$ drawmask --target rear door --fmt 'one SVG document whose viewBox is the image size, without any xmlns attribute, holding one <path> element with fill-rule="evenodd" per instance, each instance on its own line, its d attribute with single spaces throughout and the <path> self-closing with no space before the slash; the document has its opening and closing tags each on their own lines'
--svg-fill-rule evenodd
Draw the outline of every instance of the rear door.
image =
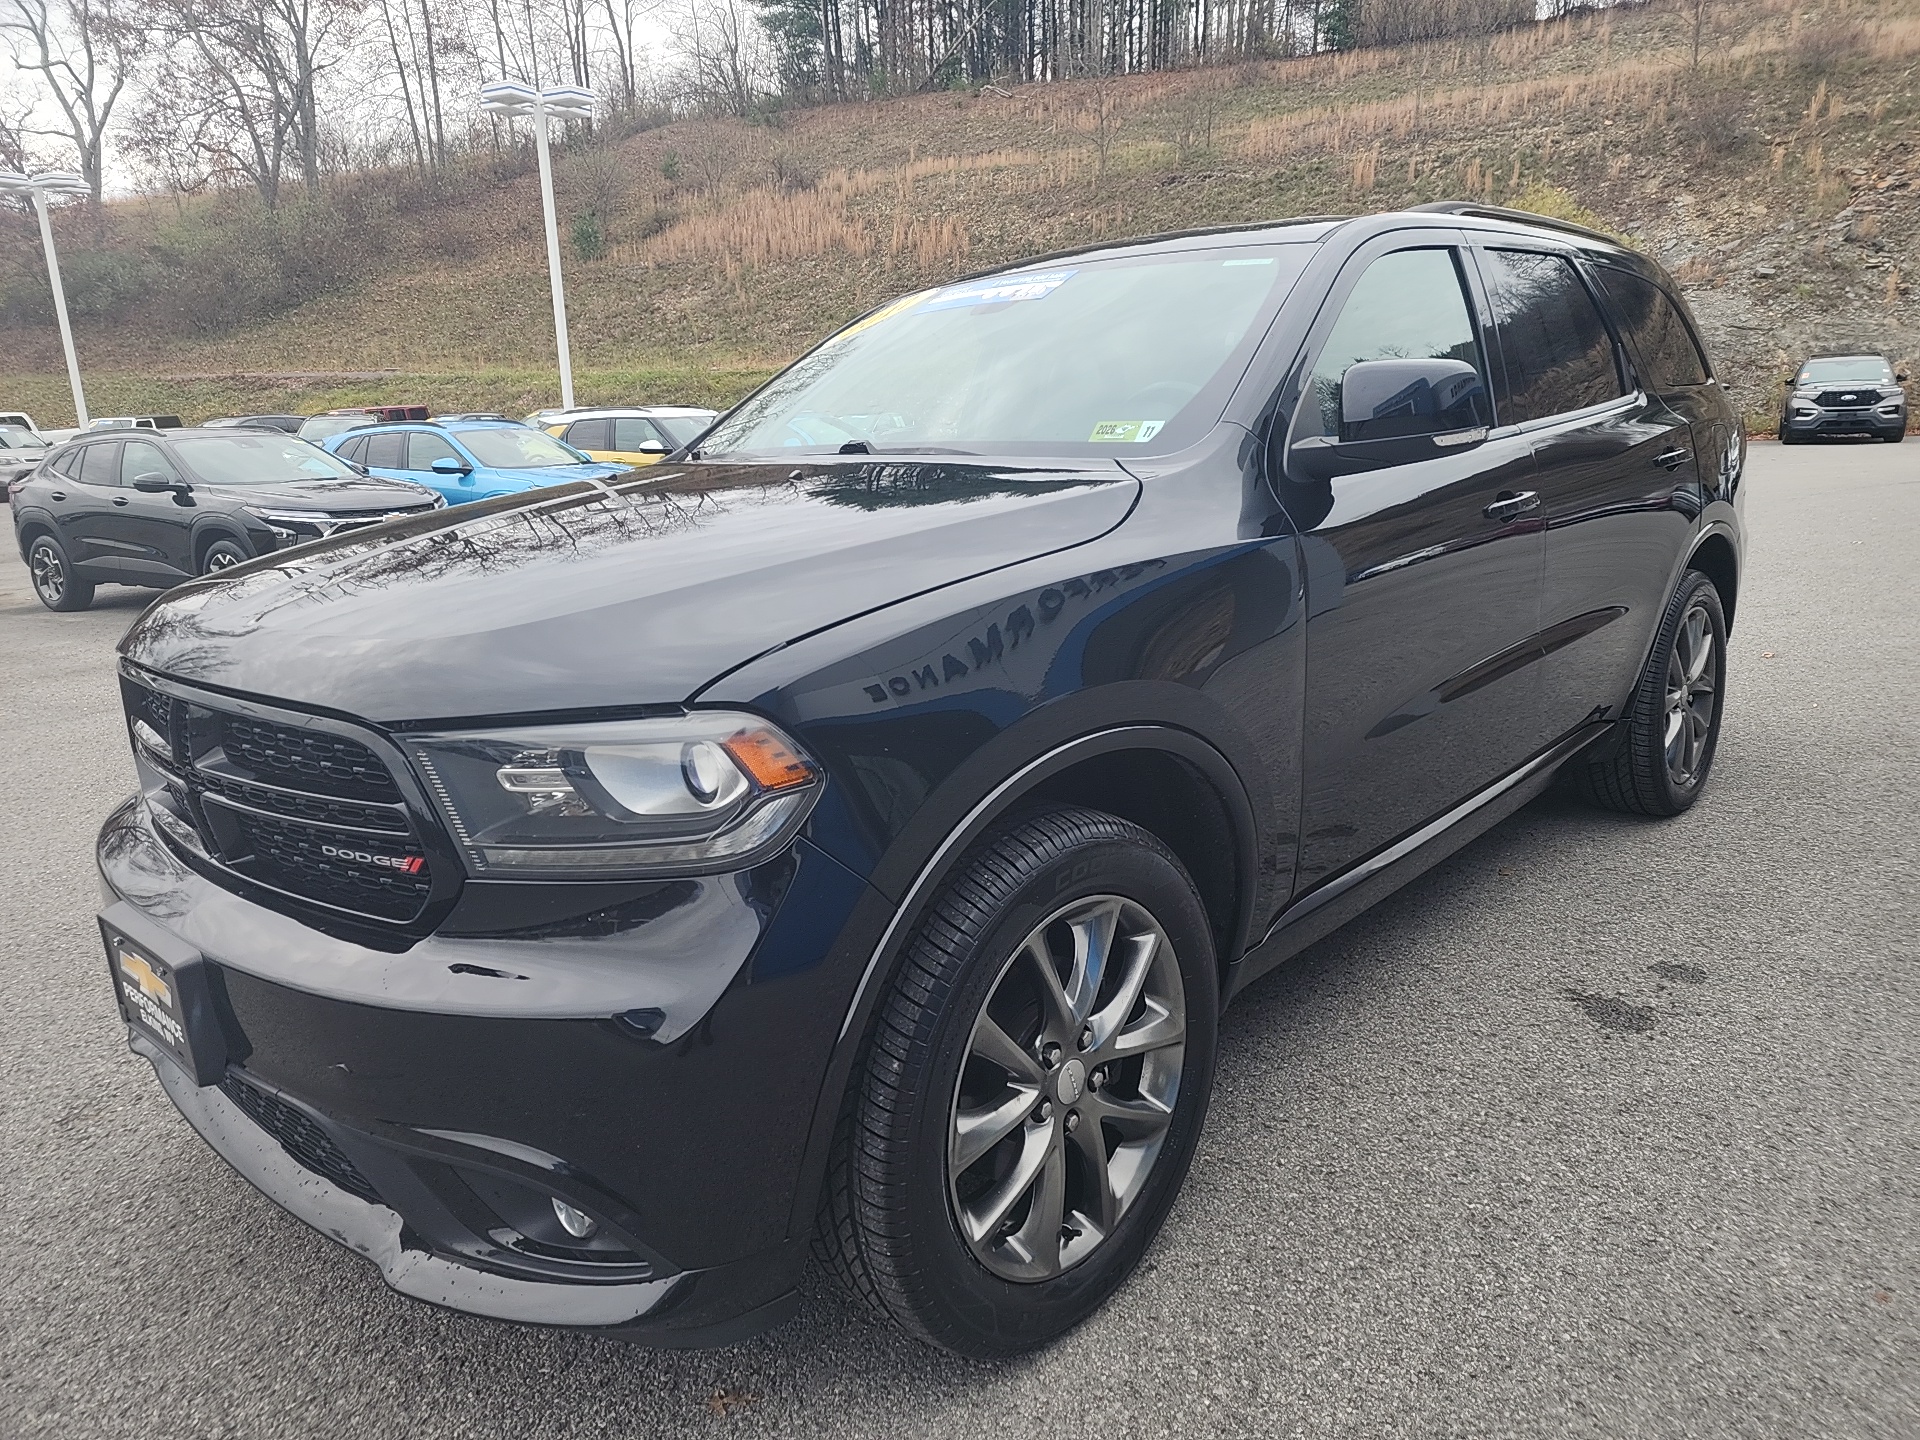
<svg viewBox="0 0 1920 1440">
<path fill-rule="evenodd" d="M 120 487 L 119 460 L 121 444 L 118 440 L 90 442 L 62 467 L 64 479 L 51 491 L 52 507 L 70 558 L 96 576 L 118 578 L 126 572 L 122 561 L 129 547 L 116 533 L 117 500 L 125 500 Z"/>
<path fill-rule="evenodd" d="M 367 435 L 363 464 L 371 474 L 391 479 L 407 478 L 407 446 L 409 431 L 383 431 Z"/>
<path fill-rule="evenodd" d="M 1571 251 L 1489 244 L 1477 251 L 1489 293 L 1503 366 L 1499 397 L 1502 414 L 1521 426 L 1534 448 L 1547 527 L 1542 679 L 1547 730 L 1557 739 L 1593 719 L 1619 716 L 1652 640 L 1674 565 L 1683 553 L 1701 507 L 1693 435 L 1686 414 L 1640 386 L 1596 296 L 1589 274 Z"/>
<path fill-rule="evenodd" d="M 1401 837 L 1525 762 L 1543 744 L 1538 666 L 1531 663 L 1542 597 L 1544 541 L 1532 500 L 1534 465 L 1530 442 L 1503 425 L 1445 455 L 1319 482 L 1288 472 L 1281 496 L 1300 532 L 1309 612 L 1300 889 L 1310 886 Z M 1419 231 L 1364 246 L 1343 271 L 1309 339 L 1310 369 L 1288 441 L 1336 433 L 1341 377 L 1351 364 L 1374 359 L 1445 358 L 1469 361 L 1490 381 L 1485 312 L 1458 246 Z"/>
<path fill-rule="evenodd" d="M 613 459 L 613 421 L 606 418 L 591 418 L 577 421 L 551 431 L 567 444 L 590 455 L 597 460 Z"/>
</svg>

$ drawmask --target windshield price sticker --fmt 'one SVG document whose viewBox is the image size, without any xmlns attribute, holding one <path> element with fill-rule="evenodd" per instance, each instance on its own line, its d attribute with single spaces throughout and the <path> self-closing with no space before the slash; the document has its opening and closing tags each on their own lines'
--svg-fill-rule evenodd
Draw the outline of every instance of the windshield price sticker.
<svg viewBox="0 0 1920 1440">
<path fill-rule="evenodd" d="M 1162 430 L 1166 422 L 1151 419 L 1151 421 L 1106 421 L 1096 424 L 1089 437 L 1090 443 L 1143 443 L 1150 440 Z"/>
<path fill-rule="evenodd" d="M 925 312 L 949 308 L 998 304 L 1041 299 L 1050 294 L 1078 272 L 1075 268 L 966 283 L 940 290 L 920 308 Z"/>
</svg>

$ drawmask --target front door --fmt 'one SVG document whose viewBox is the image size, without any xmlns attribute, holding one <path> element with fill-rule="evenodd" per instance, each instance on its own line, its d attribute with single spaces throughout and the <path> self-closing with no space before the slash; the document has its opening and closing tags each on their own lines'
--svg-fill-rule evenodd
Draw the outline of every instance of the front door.
<svg viewBox="0 0 1920 1440">
<path fill-rule="evenodd" d="M 1534 464 L 1529 440 L 1504 425 L 1439 456 L 1317 483 L 1288 471 L 1281 496 L 1301 534 L 1309 607 L 1300 889 L 1309 887 L 1413 830 L 1523 763 L 1544 744 L 1533 638 L 1539 625 L 1544 547 L 1533 496 Z M 1310 365 L 1288 441 L 1338 433 L 1341 377 L 1354 362 L 1381 359 L 1443 358 L 1468 361 L 1489 381 L 1484 306 L 1457 246 L 1403 235 L 1362 251 L 1343 274 L 1309 340 Z"/>
<path fill-rule="evenodd" d="M 1479 252 L 1504 360 L 1502 412 L 1525 427 L 1534 445 L 1547 524 L 1542 684 L 1548 730 L 1557 738 L 1594 719 L 1617 719 L 1629 697 L 1659 621 L 1670 575 L 1684 553 L 1702 506 L 1695 455 L 1711 435 L 1695 436 L 1685 410 L 1639 382 L 1634 364 L 1619 347 L 1595 299 L 1590 274 L 1565 253 L 1489 247 Z"/>
<path fill-rule="evenodd" d="M 197 510 L 181 503 L 174 492 L 144 493 L 134 488 L 135 478 L 153 474 L 173 483 L 187 480 L 164 450 L 155 441 L 130 439 L 121 445 L 120 486 L 108 524 L 123 548 L 123 563 L 130 578 L 143 579 L 155 584 L 171 584 L 196 572 L 192 552 L 192 523 Z"/>
</svg>

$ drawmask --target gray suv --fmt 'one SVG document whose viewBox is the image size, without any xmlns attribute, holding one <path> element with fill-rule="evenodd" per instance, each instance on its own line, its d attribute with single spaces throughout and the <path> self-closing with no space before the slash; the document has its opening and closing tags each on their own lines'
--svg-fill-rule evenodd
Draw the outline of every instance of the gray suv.
<svg viewBox="0 0 1920 1440">
<path fill-rule="evenodd" d="M 1811 357 L 1787 381 L 1778 434 L 1783 445 L 1832 435 L 1870 435 L 1895 444 L 1905 437 L 1907 415 L 1904 373 L 1896 374 L 1888 359 L 1879 355 L 1829 355 Z"/>
</svg>

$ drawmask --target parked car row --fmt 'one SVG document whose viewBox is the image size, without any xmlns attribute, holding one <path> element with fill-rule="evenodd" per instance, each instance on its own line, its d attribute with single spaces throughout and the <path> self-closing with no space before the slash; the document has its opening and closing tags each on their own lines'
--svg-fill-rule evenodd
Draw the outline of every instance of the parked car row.
<svg viewBox="0 0 1920 1440">
<path fill-rule="evenodd" d="M 85 609 L 103 582 L 162 588 L 316 539 L 447 505 L 495 498 L 573 481 L 601 482 L 689 445 L 717 416 L 710 410 L 676 407 L 565 411 L 541 428 L 488 411 L 428 418 L 425 406 L 384 406 L 335 411 L 312 417 L 264 414 L 218 418 L 187 428 L 174 416 L 114 417 L 51 445 L 24 413 L 0 414 L 0 490 L 11 507 L 19 549 L 41 602 L 57 611 Z"/>
</svg>

